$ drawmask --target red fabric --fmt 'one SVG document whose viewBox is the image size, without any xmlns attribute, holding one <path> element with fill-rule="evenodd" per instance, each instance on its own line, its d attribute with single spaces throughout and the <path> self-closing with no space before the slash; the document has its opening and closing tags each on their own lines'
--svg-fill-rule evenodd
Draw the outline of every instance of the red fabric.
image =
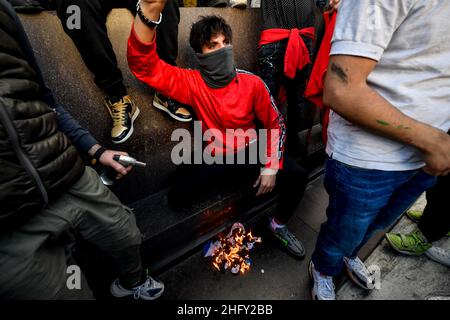
<svg viewBox="0 0 450 320">
<path fill-rule="evenodd" d="M 329 62 L 329 57 L 331 49 L 331 42 L 336 22 L 337 12 L 336 10 L 331 13 L 328 12 L 324 13 L 325 31 L 324 37 L 321 44 L 316 61 L 315 61 L 305 92 L 305 97 L 323 110 L 323 117 L 322 121 L 323 129 L 323 136 L 325 145 L 327 141 L 327 131 L 329 120 L 329 109 L 323 105 L 323 99 L 324 81 Z"/>
<path fill-rule="evenodd" d="M 313 27 L 301 29 L 293 28 L 295 29 L 270 29 L 262 31 L 260 37 L 259 46 L 283 40 L 289 38 L 285 55 L 284 73 L 289 79 L 294 79 L 297 71 L 302 69 L 307 65 L 311 63 L 310 57 L 310 53 L 301 36 L 302 35 L 314 39 L 315 31 Z"/>
<path fill-rule="evenodd" d="M 160 59 L 156 52 L 156 41 L 149 43 L 143 43 L 137 37 L 133 28 L 128 41 L 128 63 L 131 70 L 136 77 L 162 94 L 170 97 L 184 104 L 191 105 L 202 124 L 202 130 L 213 129 L 222 136 L 215 136 L 219 143 L 210 145 L 223 146 L 223 149 L 213 148 L 215 155 L 235 153 L 246 147 L 245 138 L 249 141 L 257 139 L 256 134 L 245 136 L 245 130 L 256 128 L 255 120 L 259 119 L 265 129 L 269 129 L 269 136 L 267 140 L 267 157 L 274 160 L 267 163 L 266 168 L 277 169 L 282 169 L 282 159 L 284 148 L 285 132 L 284 119 L 277 109 L 274 102 L 262 80 L 255 75 L 242 71 L 238 71 L 236 78 L 224 88 L 213 89 L 207 86 L 199 71 L 180 68 L 169 65 Z M 238 140 L 238 144 L 234 143 L 228 148 L 225 135 L 227 129 L 242 129 L 235 132 L 234 138 Z M 270 133 L 272 128 L 277 135 L 271 140 Z"/>
</svg>

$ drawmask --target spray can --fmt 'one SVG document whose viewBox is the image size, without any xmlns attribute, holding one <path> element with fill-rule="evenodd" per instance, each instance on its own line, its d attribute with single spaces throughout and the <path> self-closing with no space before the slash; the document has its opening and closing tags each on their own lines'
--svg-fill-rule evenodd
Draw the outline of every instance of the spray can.
<svg viewBox="0 0 450 320">
<path fill-rule="evenodd" d="M 122 155 L 115 154 L 113 157 L 114 160 L 120 163 L 125 167 L 132 166 L 145 167 L 146 163 L 141 162 L 131 157 Z M 116 177 L 117 173 L 113 168 L 109 168 L 99 176 L 103 184 L 109 186 L 113 185 Z"/>
</svg>

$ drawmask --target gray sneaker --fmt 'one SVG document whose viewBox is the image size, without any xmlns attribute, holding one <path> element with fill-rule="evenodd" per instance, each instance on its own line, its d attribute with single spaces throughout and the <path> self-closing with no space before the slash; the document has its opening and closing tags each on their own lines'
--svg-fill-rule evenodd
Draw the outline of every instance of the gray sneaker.
<svg viewBox="0 0 450 320">
<path fill-rule="evenodd" d="M 439 263 L 448 267 L 450 267 L 450 250 L 446 250 L 438 247 L 432 246 L 432 247 L 428 249 L 425 253 L 426 256 L 435 261 Z"/>
<path fill-rule="evenodd" d="M 363 289 L 370 290 L 374 289 L 375 285 L 375 279 L 374 274 L 370 272 L 362 261 L 358 257 L 351 259 L 344 256 L 344 263 L 346 267 L 347 273 L 349 277 L 352 281 Z"/>
<path fill-rule="evenodd" d="M 317 271 L 312 261 L 310 261 L 308 270 L 309 272 L 310 279 L 312 283 L 311 288 L 311 296 L 313 300 L 336 300 L 335 293 L 335 286 L 333 281 L 333 277 L 324 275 Z"/>
<path fill-rule="evenodd" d="M 290 232 L 286 226 L 281 227 L 274 230 L 269 225 L 269 229 L 271 232 L 281 243 L 288 251 L 290 253 L 297 258 L 302 259 L 306 256 L 306 251 L 304 247 L 300 241 Z"/>
<path fill-rule="evenodd" d="M 110 289 L 111 294 L 115 297 L 122 297 L 129 296 L 133 295 L 135 299 L 153 300 L 156 299 L 162 295 L 164 291 L 164 285 L 163 283 L 152 278 L 148 276 L 146 281 L 142 284 L 133 288 L 129 289 L 122 287 L 119 282 L 119 279 L 117 279 L 111 284 Z"/>
</svg>

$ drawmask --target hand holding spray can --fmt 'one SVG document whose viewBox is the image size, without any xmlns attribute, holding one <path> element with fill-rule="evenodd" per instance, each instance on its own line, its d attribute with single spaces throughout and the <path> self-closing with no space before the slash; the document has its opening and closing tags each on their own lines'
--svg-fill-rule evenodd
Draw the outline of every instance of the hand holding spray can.
<svg viewBox="0 0 450 320">
<path fill-rule="evenodd" d="M 138 161 L 132 157 L 123 155 L 115 154 L 113 157 L 114 160 L 120 163 L 125 167 L 131 166 L 144 167 L 146 166 L 146 163 Z M 114 184 L 115 178 L 117 174 L 117 172 L 112 168 L 108 168 L 104 173 L 100 175 L 101 180 L 104 185 L 110 186 Z"/>
</svg>

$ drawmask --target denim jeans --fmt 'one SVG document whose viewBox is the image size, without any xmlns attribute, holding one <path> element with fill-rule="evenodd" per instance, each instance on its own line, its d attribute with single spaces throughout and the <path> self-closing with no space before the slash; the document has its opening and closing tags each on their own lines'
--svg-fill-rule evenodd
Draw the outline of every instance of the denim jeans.
<svg viewBox="0 0 450 320">
<path fill-rule="evenodd" d="M 327 210 L 327 221 L 322 224 L 312 259 L 317 270 L 329 276 L 334 276 L 340 273 L 342 269 L 344 256 L 352 258 L 356 256 L 359 250 L 376 231 L 385 229 L 394 223 L 401 214 L 426 190 L 433 186 L 436 181 L 436 177 L 430 176 L 421 170 L 403 171 L 385 171 L 364 169 L 348 165 L 329 158 L 326 165 L 324 185 L 329 195 L 329 204 Z"/>
</svg>

